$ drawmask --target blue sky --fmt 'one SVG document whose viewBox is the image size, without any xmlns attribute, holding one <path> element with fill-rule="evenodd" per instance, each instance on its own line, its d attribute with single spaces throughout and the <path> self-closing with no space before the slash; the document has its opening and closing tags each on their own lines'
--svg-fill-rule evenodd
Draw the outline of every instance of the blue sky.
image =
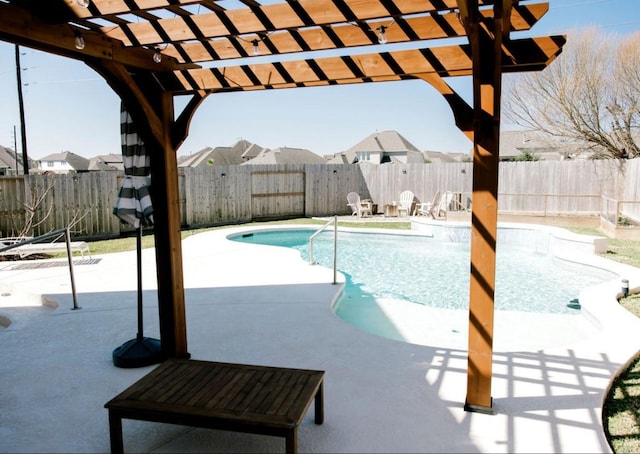
<svg viewBox="0 0 640 454">
<path fill-rule="evenodd" d="M 370 134 L 387 130 L 396 130 L 419 149 L 448 152 L 468 152 L 472 144 L 455 126 L 450 109 L 441 96 L 430 85 L 420 81 L 404 81 L 341 86 L 209 95 L 194 117 L 188 138 L 178 150 L 179 155 L 194 153 L 208 146 L 230 146 L 241 138 L 271 149 L 284 146 L 306 148 L 323 156 L 348 149 Z M 68 151 L 87 157 L 110 153 L 120 153 L 119 118 L 119 98 L 97 74 L 81 63 L 74 60 L 45 54 L 20 47 L 27 145 L 30 158 L 37 159 L 52 153 Z M 567 33 L 569 41 L 574 30 L 596 26 L 606 34 L 626 35 L 640 30 L 640 0 L 549 0 L 550 10 L 530 32 L 514 34 L 513 38 Z M 0 145 L 14 148 L 14 125 L 18 135 L 16 142 L 21 153 L 14 45 L 0 41 Z M 471 81 L 468 77 L 447 80 L 470 103 Z"/>
</svg>

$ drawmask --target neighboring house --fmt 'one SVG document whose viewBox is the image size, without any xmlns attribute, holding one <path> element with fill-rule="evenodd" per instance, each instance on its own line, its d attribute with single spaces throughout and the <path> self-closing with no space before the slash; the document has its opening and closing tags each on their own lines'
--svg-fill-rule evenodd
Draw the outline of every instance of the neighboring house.
<svg viewBox="0 0 640 454">
<path fill-rule="evenodd" d="M 258 145 L 253 144 L 245 140 L 241 140 L 230 147 L 216 147 L 214 148 L 208 147 L 198 152 L 188 156 L 183 156 L 178 159 L 178 167 L 195 167 L 217 165 L 239 165 L 247 161 L 251 157 L 259 155 L 264 149 Z"/>
<path fill-rule="evenodd" d="M 322 164 L 326 163 L 325 158 L 306 149 L 282 147 L 279 147 L 273 150 L 269 149 L 263 150 L 259 155 L 252 159 L 243 163 L 242 165 L 265 164 Z"/>
<path fill-rule="evenodd" d="M 408 164 L 425 162 L 423 155 L 417 148 L 396 131 L 382 131 L 384 132 L 372 134 L 357 144 L 346 151 L 347 156 L 351 153 L 355 153 L 356 158 L 356 162 L 376 164 L 391 163 L 399 163 Z"/>
<path fill-rule="evenodd" d="M 38 160 L 41 173 L 77 173 L 89 171 L 89 160 L 83 157 L 68 151 L 64 152 L 51 154 Z"/>
<path fill-rule="evenodd" d="M 0 176 L 7 175 L 20 175 L 24 174 L 23 169 L 23 159 L 21 154 L 18 154 L 12 149 L 0 146 Z M 28 159 L 29 164 L 30 168 L 34 166 L 30 159 Z"/>
<path fill-rule="evenodd" d="M 123 159 L 121 154 L 108 154 L 94 157 L 89 160 L 88 170 L 93 171 L 124 171 Z"/>
<path fill-rule="evenodd" d="M 501 161 L 513 161 L 524 154 L 529 154 L 541 160 L 555 161 L 569 159 L 590 159 L 595 151 L 587 146 L 564 141 L 559 138 L 554 138 L 533 130 L 525 130 L 523 131 L 502 131 L 500 137 L 500 151 L 499 153 Z"/>
</svg>

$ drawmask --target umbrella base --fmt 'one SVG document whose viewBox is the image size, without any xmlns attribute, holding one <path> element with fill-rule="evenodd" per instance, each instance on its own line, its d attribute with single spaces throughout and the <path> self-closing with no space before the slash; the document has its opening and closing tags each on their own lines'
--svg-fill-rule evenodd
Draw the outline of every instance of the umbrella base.
<svg viewBox="0 0 640 454">
<path fill-rule="evenodd" d="M 130 340 L 114 350 L 112 355 L 114 366 L 122 368 L 130 368 L 143 367 L 162 362 L 164 359 L 161 350 L 161 344 L 159 340 L 145 337 Z"/>
</svg>

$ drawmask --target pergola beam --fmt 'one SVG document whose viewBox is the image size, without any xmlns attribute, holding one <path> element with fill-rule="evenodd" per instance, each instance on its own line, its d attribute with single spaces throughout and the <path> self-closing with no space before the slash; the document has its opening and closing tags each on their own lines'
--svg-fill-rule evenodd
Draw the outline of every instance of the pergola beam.
<svg viewBox="0 0 640 454">
<path fill-rule="evenodd" d="M 432 47 L 368 54 L 266 63 L 187 70 L 161 75 L 164 84 L 176 93 L 187 93 L 200 89 L 216 92 L 229 92 L 243 90 L 287 88 L 387 81 L 397 81 L 436 74 L 441 77 L 472 76 L 472 47 L 467 45 Z M 560 53 L 565 39 L 561 36 L 510 41 L 501 54 L 500 63 L 504 72 L 520 71 L 526 68 L 537 70 L 544 68 Z"/>
</svg>

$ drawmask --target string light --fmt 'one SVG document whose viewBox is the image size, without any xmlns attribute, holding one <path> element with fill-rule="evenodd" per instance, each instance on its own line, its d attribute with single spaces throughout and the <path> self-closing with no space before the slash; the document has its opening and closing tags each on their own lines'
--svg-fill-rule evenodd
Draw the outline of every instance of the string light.
<svg viewBox="0 0 640 454">
<path fill-rule="evenodd" d="M 153 57 L 153 61 L 156 63 L 161 63 L 162 59 L 162 55 L 159 47 L 155 47 Z"/>
<path fill-rule="evenodd" d="M 85 48 L 85 42 L 83 37 L 81 33 L 75 30 L 74 34 L 75 36 L 74 41 L 76 49 L 81 50 Z"/>
<path fill-rule="evenodd" d="M 89 4 L 90 4 L 90 0 L 76 0 L 77 5 L 84 8 L 88 8 Z"/>
<path fill-rule="evenodd" d="M 386 31 L 387 27 L 383 25 L 381 25 L 376 29 L 378 32 L 378 40 L 379 44 L 386 44 L 387 42 Z"/>
<path fill-rule="evenodd" d="M 259 44 L 259 40 L 258 39 L 254 39 L 252 42 L 252 53 L 255 57 L 256 56 L 260 54 Z"/>
</svg>

